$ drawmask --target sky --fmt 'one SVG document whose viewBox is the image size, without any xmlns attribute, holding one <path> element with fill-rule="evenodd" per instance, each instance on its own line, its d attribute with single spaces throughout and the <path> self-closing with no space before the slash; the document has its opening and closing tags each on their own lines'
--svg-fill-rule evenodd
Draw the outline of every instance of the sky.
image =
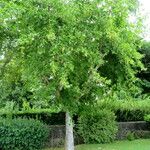
<svg viewBox="0 0 150 150">
<path fill-rule="evenodd" d="M 140 4 L 139 10 L 141 15 L 144 17 L 143 24 L 144 22 L 144 28 L 145 26 L 144 30 L 145 29 L 144 35 L 144 39 L 148 41 L 150 41 L 150 0 L 139 0 Z"/>
</svg>

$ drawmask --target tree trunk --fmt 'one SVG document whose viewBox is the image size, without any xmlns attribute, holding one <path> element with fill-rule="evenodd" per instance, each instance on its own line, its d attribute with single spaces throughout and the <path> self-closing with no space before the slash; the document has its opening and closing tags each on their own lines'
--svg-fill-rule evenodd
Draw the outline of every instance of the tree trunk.
<svg viewBox="0 0 150 150">
<path fill-rule="evenodd" d="M 65 146 L 65 150 L 74 150 L 74 144 L 73 129 L 73 124 L 72 119 L 69 113 L 70 112 L 66 112 L 66 140 L 65 138 L 66 141 Z"/>
</svg>

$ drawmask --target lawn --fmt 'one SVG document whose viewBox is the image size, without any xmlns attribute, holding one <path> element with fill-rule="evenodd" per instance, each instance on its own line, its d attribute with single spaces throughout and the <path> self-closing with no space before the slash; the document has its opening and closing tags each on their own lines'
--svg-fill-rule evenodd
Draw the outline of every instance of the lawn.
<svg viewBox="0 0 150 150">
<path fill-rule="evenodd" d="M 141 140 L 127 141 L 118 141 L 114 143 L 108 144 L 100 144 L 84 145 L 80 145 L 76 146 L 75 150 L 150 150 L 150 139 L 139 139 Z M 51 149 L 45 149 L 48 150 L 65 150 L 62 148 L 53 148 Z"/>
</svg>

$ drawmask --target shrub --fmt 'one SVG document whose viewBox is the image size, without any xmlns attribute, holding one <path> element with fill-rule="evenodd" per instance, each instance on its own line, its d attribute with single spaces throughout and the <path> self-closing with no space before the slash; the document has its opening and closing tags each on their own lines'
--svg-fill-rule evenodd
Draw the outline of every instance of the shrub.
<svg viewBox="0 0 150 150">
<path fill-rule="evenodd" d="M 130 131 L 129 131 L 126 136 L 127 140 L 132 141 L 136 139 L 135 133 Z"/>
<path fill-rule="evenodd" d="M 132 99 L 130 100 L 113 100 L 109 99 L 107 100 L 101 100 L 99 103 L 99 109 L 106 108 L 104 109 L 109 109 L 115 113 L 116 117 L 116 121 L 120 122 L 133 121 L 143 121 L 145 115 L 150 113 L 150 107 L 149 103 L 150 101 L 149 99 L 141 100 Z"/>
<path fill-rule="evenodd" d="M 150 123 L 150 114 L 144 116 L 144 120 Z"/>
<path fill-rule="evenodd" d="M 117 126 L 115 120 L 115 114 L 110 111 L 105 109 L 103 110 L 102 110 L 97 113 L 85 115 L 82 115 L 79 119 L 78 131 L 79 133 L 83 138 L 85 143 L 107 143 L 112 142 L 115 138 L 117 130 Z"/>
<path fill-rule="evenodd" d="M 18 118 L 19 119 L 0 119 L 0 149 L 5 150 L 35 150 L 40 149 L 43 147 L 48 136 L 48 127 L 39 121 L 37 120 L 29 119 L 31 120 Z"/>
<path fill-rule="evenodd" d="M 13 118 L 22 118 L 37 119 L 45 123 L 45 124 L 52 125 L 64 125 L 65 123 L 65 113 L 63 112 L 55 113 L 50 109 L 33 109 L 21 111 L 14 111 L 16 110 L 9 112 L 11 111 L 2 110 L 1 108 L 0 112 L 0 116 L 4 118 L 8 118 L 6 117 L 11 116 Z"/>
<path fill-rule="evenodd" d="M 122 108 L 123 109 L 119 108 L 121 109 L 118 108 L 118 110 L 114 110 L 114 112 L 116 116 L 116 120 L 119 122 L 134 121 L 143 121 L 144 120 L 144 116 L 147 112 L 145 110 L 139 109 L 133 109 L 135 108 L 130 109 L 130 106 L 128 109 Z"/>
</svg>

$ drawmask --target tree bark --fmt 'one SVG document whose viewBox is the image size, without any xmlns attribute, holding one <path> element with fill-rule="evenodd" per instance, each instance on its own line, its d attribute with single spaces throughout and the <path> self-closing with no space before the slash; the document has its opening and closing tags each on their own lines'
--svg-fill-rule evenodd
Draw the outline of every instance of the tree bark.
<svg viewBox="0 0 150 150">
<path fill-rule="evenodd" d="M 73 123 L 72 118 L 69 113 L 70 112 L 66 112 L 66 140 L 65 138 L 66 141 L 65 146 L 65 150 L 74 150 L 74 144 L 73 129 Z"/>
</svg>

